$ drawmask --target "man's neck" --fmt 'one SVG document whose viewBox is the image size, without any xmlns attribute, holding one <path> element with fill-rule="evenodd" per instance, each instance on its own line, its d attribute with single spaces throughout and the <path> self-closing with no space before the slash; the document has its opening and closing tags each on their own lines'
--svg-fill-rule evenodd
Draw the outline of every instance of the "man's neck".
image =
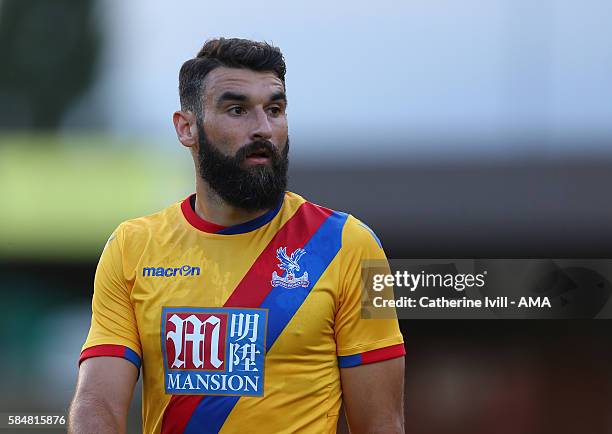
<svg viewBox="0 0 612 434">
<path fill-rule="evenodd" d="M 212 223 L 223 226 L 228 227 L 244 223 L 254 219 L 266 213 L 269 209 L 251 211 L 229 205 L 220 198 L 217 193 L 212 190 L 206 182 L 201 181 L 196 183 L 196 189 L 195 212 L 201 218 Z"/>
</svg>

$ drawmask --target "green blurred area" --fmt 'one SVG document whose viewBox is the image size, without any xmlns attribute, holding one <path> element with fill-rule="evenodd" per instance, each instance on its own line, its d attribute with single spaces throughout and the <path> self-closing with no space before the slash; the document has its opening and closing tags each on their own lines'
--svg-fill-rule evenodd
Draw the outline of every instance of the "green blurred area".
<svg viewBox="0 0 612 434">
<path fill-rule="evenodd" d="M 182 198 L 193 189 L 193 171 L 190 157 L 185 153 L 183 157 L 160 152 L 159 147 L 129 140 L 88 134 L 61 136 L 57 135 L 5 134 L 0 136 L 0 234 L 0 259 L 90 260 L 98 255 L 107 237 L 121 221 L 155 212 Z"/>
</svg>

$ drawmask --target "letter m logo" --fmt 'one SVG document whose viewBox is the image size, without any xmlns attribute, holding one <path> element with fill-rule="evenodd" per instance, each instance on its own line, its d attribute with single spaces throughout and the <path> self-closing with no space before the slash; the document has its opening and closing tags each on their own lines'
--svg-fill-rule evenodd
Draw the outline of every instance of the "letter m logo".
<svg viewBox="0 0 612 434">
<path fill-rule="evenodd" d="M 167 358 L 167 368 L 185 370 L 224 370 L 227 323 L 227 313 L 209 313 L 167 312 L 165 316 L 165 351 Z"/>
</svg>

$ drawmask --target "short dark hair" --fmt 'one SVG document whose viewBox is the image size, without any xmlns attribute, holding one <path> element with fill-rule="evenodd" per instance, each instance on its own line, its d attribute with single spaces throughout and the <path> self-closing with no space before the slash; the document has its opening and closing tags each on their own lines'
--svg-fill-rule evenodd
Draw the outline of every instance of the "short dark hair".
<svg viewBox="0 0 612 434">
<path fill-rule="evenodd" d="M 286 64 L 283 55 L 279 48 L 264 42 L 235 38 L 219 38 L 206 41 L 195 57 L 186 61 L 181 67 L 179 75 L 179 90 L 181 109 L 193 111 L 201 119 L 203 115 L 202 108 L 203 83 L 207 74 L 216 68 L 222 66 L 234 68 L 243 68 L 258 71 L 273 71 L 285 85 Z"/>
</svg>

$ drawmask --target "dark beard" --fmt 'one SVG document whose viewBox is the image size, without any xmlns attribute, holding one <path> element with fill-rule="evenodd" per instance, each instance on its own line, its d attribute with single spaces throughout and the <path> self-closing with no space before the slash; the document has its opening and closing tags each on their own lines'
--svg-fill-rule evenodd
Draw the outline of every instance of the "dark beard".
<svg viewBox="0 0 612 434">
<path fill-rule="evenodd" d="M 200 176 L 223 201 L 229 205 L 249 211 L 262 210 L 274 208 L 279 204 L 286 190 L 288 165 L 289 138 L 281 154 L 272 143 L 266 141 L 258 141 L 250 143 L 239 149 L 235 156 L 227 156 L 220 152 L 216 146 L 207 140 L 202 124 L 198 122 L 198 137 L 199 147 L 198 156 Z M 258 165 L 251 167 L 242 167 L 248 155 L 259 148 L 265 148 L 270 152 L 271 165 Z"/>
</svg>

